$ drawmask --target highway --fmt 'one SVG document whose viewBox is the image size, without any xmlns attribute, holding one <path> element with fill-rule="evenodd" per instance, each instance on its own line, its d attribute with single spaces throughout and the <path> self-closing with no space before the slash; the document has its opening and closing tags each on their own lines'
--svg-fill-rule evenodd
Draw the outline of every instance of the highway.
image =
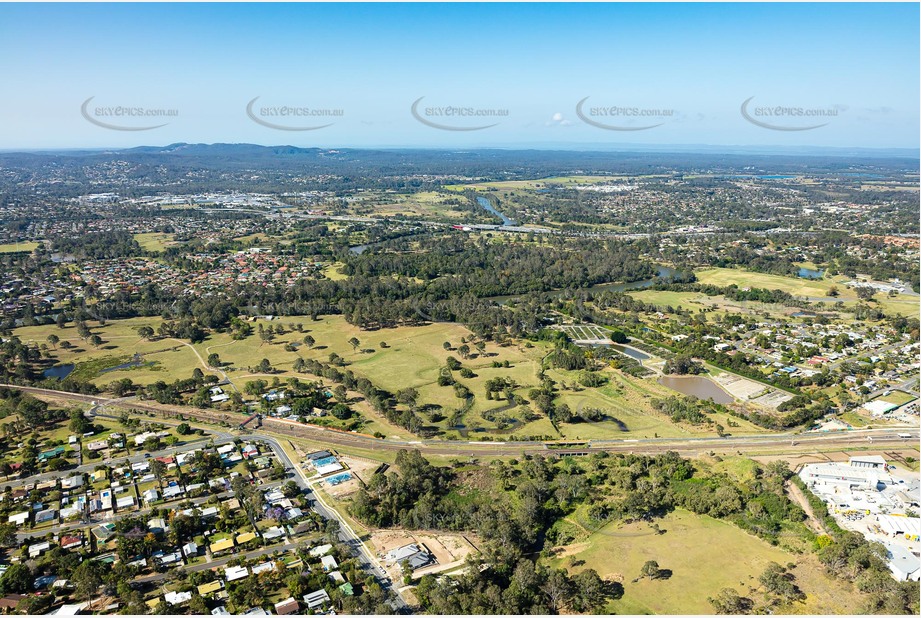
<svg viewBox="0 0 921 618">
<path fill-rule="evenodd" d="M 552 453 L 632 452 L 653 454 L 671 451 L 687 456 L 713 451 L 756 454 L 781 450 L 792 453 L 872 446 L 877 447 L 917 443 L 919 438 L 918 425 L 883 429 L 860 429 L 832 432 L 788 432 L 725 437 L 671 438 L 576 441 L 569 442 L 572 446 L 557 447 L 534 441 L 503 442 L 495 441 L 397 440 L 376 438 L 369 435 L 339 431 L 266 416 L 263 421 L 262 433 L 253 435 L 265 436 L 264 432 L 315 441 L 331 447 L 357 448 L 375 451 L 393 451 L 416 448 L 425 454 L 449 456 L 519 456 L 523 454 Z M 157 413 L 168 418 L 181 414 L 198 422 L 211 423 L 241 420 L 237 415 L 183 406 L 166 406 L 146 401 L 128 401 L 106 398 L 99 395 L 89 395 L 14 385 L 3 385 L 41 397 L 61 399 L 98 405 L 130 408 Z M 909 433 L 909 438 L 899 438 L 898 433 Z"/>
<path fill-rule="evenodd" d="M 268 417 L 260 429 L 254 429 L 242 437 L 218 428 L 210 430 L 215 444 L 226 443 L 238 437 L 267 444 L 286 467 L 294 472 L 295 479 L 322 518 L 339 522 L 339 540 L 350 547 L 364 569 L 375 577 L 383 587 L 394 592 L 392 606 L 399 613 L 407 612 L 407 605 L 373 554 L 340 514 L 323 500 L 301 466 L 294 462 L 279 439 L 265 432 L 319 442 L 328 447 L 359 448 L 374 451 L 417 449 L 426 454 L 469 457 L 492 456 L 519 456 L 523 454 L 589 454 L 597 452 L 627 452 L 653 454 L 674 451 L 683 456 L 692 456 L 708 452 L 755 454 L 781 451 L 785 453 L 808 453 L 853 448 L 881 448 L 919 444 L 919 430 L 917 426 L 902 428 L 855 430 L 834 432 L 790 432 L 730 437 L 670 438 L 576 441 L 559 444 L 536 442 L 486 442 L 427 440 L 385 440 L 362 434 L 344 432 Z M 114 418 L 97 410 L 108 407 L 132 408 L 155 413 L 167 418 L 157 420 L 166 424 L 179 423 L 174 417 L 181 414 L 187 419 L 207 424 L 243 420 L 240 416 L 182 406 L 168 406 L 127 398 L 119 399 L 14 385 L 4 385 L 39 397 L 88 403 L 96 415 Z M 198 441 L 152 453 L 156 456 L 179 453 L 201 447 L 205 441 Z M 31 476 L 29 482 L 57 477 L 58 473 Z M 147 459 L 143 454 L 126 458 L 131 462 Z M 97 463 L 76 467 L 80 471 L 90 471 Z M 218 561 L 201 568 L 220 566 Z M 14 485 L 6 481 L 0 487 Z M 151 584 L 160 578 L 151 576 Z"/>
</svg>

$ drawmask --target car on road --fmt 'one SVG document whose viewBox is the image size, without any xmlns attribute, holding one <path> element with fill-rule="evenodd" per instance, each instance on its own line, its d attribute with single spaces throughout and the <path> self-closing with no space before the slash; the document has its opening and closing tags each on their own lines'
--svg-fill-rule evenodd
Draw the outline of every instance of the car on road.
<svg viewBox="0 0 921 618">
<path fill-rule="evenodd" d="M 151 454 L 149 453 L 145 453 L 144 456 L 146 458 L 151 458 Z"/>
</svg>

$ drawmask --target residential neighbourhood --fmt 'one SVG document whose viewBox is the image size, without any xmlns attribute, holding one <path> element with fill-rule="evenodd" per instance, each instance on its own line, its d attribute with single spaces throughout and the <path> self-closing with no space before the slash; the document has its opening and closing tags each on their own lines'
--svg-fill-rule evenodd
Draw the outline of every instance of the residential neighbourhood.
<svg viewBox="0 0 921 618">
<path fill-rule="evenodd" d="M 47 456 L 43 464 L 81 452 L 98 454 L 94 463 L 75 466 L 72 471 L 16 481 L 17 472 L 5 477 L 0 508 L 4 537 L 0 563 L 0 576 L 14 568 L 31 574 L 19 593 L 8 593 L 3 601 L 11 608 L 24 599 L 36 613 L 116 613 L 122 610 L 168 612 L 167 608 L 195 613 L 278 614 L 334 611 L 374 579 L 339 540 L 338 522 L 314 509 L 314 499 L 302 475 L 295 472 L 278 442 L 203 433 L 183 435 L 168 447 L 163 440 L 176 436 L 174 427 L 131 422 L 114 432 L 108 422 Z M 81 584 L 61 575 L 72 572 L 72 559 L 121 572 L 127 587 L 116 595 L 80 595 Z M 51 607 L 42 605 L 43 598 L 28 593 L 52 588 L 56 591 Z M 321 454 L 327 468 L 337 457 L 327 450 Z"/>
</svg>

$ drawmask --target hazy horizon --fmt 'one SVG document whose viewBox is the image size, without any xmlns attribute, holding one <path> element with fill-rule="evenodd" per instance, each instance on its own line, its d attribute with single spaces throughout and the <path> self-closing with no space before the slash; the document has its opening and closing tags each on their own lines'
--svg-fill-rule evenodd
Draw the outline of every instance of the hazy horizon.
<svg viewBox="0 0 921 618">
<path fill-rule="evenodd" d="M 129 147 L 180 142 L 284 144 L 325 148 L 486 148 L 531 149 L 689 148 L 919 149 L 919 6 L 915 4 L 623 4 L 316 4 L 54 5 L 0 5 L 0 43 L 8 82 L 16 84 L 0 102 L 3 129 L 0 150 L 26 150 Z"/>
</svg>

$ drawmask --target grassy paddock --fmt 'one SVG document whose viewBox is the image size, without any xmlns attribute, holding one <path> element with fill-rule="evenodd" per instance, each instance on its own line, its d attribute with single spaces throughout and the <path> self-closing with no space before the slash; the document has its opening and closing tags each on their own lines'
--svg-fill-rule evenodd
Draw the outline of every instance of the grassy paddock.
<svg viewBox="0 0 921 618">
<path fill-rule="evenodd" d="M 499 431 L 489 412 L 505 408 L 506 400 L 486 400 L 484 383 L 491 378 L 508 377 L 517 381 L 516 396 L 529 399 L 529 391 L 537 385 L 541 361 L 547 352 L 547 344 L 499 346 L 489 341 L 482 356 L 470 342 L 471 356 L 464 360 L 456 348 L 473 336 L 462 324 L 442 323 L 364 332 L 338 316 L 326 316 L 316 321 L 304 316 L 293 316 L 269 321 L 261 320 L 252 326 L 282 326 L 285 332 L 266 343 L 256 333 L 243 340 L 233 340 L 229 333 L 213 333 L 203 342 L 192 345 L 173 339 L 146 341 L 137 336 L 137 327 L 148 325 L 156 329 L 162 320 L 157 317 L 112 321 L 103 326 L 90 322 L 91 329 L 105 340 L 97 350 L 78 337 L 74 327 L 59 329 L 54 325 L 18 328 L 15 333 L 25 342 L 44 343 L 52 333 L 75 346 L 70 349 L 48 347 L 55 364 L 76 363 L 78 374 L 101 386 L 126 376 L 139 385 L 190 377 L 196 366 L 207 373 L 218 374 L 202 364 L 212 352 L 218 354 L 228 378 L 241 390 L 248 381 L 293 377 L 314 381 L 315 376 L 295 373 L 292 368 L 298 357 L 328 361 L 332 352 L 344 358 L 349 369 L 393 393 L 411 386 L 419 391 L 418 403 L 440 406 L 441 419 L 433 423 L 442 430 L 450 431 L 447 421 L 453 411 L 465 405 L 452 388 L 436 384 L 448 356 L 456 357 L 476 375 L 467 379 L 455 370 L 454 377 L 474 394 L 473 404 L 462 420 L 468 429 L 485 429 L 497 440 L 516 436 L 558 435 L 545 417 L 510 430 Z M 607 368 L 610 383 L 600 388 L 573 389 L 579 373 L 551 370 L 548 374 L 562 386 L 557 402 L 568 404 L 576 413 L 585 406 L 598 407 L 624 424 L 613 421 L 561 425 L 562 437 L 576 439 L 603 439 L 669 437 L 716 434 L 705 426 L 679 426 L 651 409 L 650 399 L 675 393 L 649 378 L 633 378 Z M 361 400 L 352 404 L 370 423 L 362 430 L 406 437 L 410 435 L 386 421 Z M 143 354 L 144 366 L 103 373 L 99 370 L 130 358 L 136 353 Z M 271 374 L 258 374 L 254 368 L 265 357 L 276 371 Z M 498 412 L 508 418 L 523 418 L 521 407 Z M 302 341 L 308 333 L 316 340 L 310 349 Z M 493 361 L 508 362 L 510 367 L 492 367 Z M 737 433 L 758 431 L 748 426 L 737 429 Z M 348 342 L 353 336 L 360 341 L 356 349 Z M 286 344 L 293 344 L 296 350 L 285 350 Z M 473 436 L 491 435 L 476 431 Z M 293 329 L 299 323 L 304 332 Z M 432 420 L 423 412 L 423 420 Z"/>
<path fill-rule="evenodd" d="M 757 273 L 740 269 L 720 268 L 713 268 L 696 271 L 696 276 L 701 283 L 725 286 L 734 284 L 740 287 L 755 287 L 769 289 L 776 289 L 787 292 L 795 296 L 803 296 L 815 298 L 825 298 L 832 287 L 837 287 L 839 295 L 834 302 L 840 301 L 847 305 L 853 305 L 859 302 L 855 290 L 846 288 L 846 284 L 850 279 L 840 275 L 835 277 L 819 279 L 809 279 Z M 917 316 L 921 302 L 920 297 L 901 294 L 890 299 L 886 294 L 877 293 L 870 302 L 871 306 L 878 306 L 883 312 L 891 315 L 900 314 L 906 316 Z"/>
<path fill-rule="evenodd" d="M 757 600 L 762 599 L 760 590 L 751 591 L 750 587 L 759 588 L 757 578 L 770 562 L 798 564 L 793 572 L 799 585 L 807 595 L 807 602 L 783 609 L 783 613 L 854 613 L 860 604 L 859 597 L 849 585 L 826 576 L 812 556 L 798 556 L 773 546 L 725 522 L 679 509 L 667 515 L 658 522 L 665 534 L 655 534 L 647 523 L 611 524 L 594 533 L 584 542 L 565 547 L 563 553 L 552 561 L 575 571 L 593 568 L 603 577 L 610 577 L 622 582 L 625 589 L 624 598 L 610 603 L 605 613 L 630 614 L 710 614 L 714 611 L 707 599 L 726 587 L 734 588 L 741 594 Z M 665 580 L 642 579 L 634 583 L 646 560 L 656 560 L 661 568 L 672 570 L 672 576 Z M 571 555 L 575 563 L 568 561 Z"/>
<path fill-rule="evenodd" d="M 168 247 L 175 244 L 173 234 L 153 232 L 151 233 L 143 233 L 135 234 L 134 238 L 145 251 L 160 253 L 164 251 Z"/>
</svg>

